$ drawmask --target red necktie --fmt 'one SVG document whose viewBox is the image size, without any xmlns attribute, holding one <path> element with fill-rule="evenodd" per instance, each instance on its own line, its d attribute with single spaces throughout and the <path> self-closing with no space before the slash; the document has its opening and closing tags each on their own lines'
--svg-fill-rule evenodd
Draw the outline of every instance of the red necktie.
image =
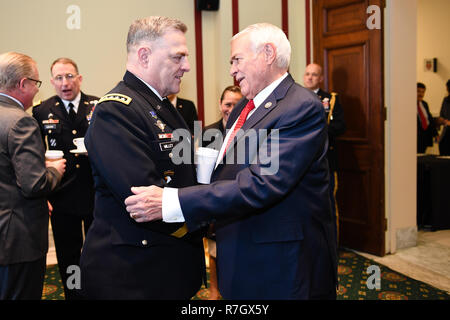
<svg viewBox="0 0 450 320">
<path fill-rule="evenodd" d="M 420 107 L 420 103 L 418 100 L 417 104 L 419 117 L 420 117 L 421 123 L 423 130 L 426 130 L 428 126 L 426 115 L 423 112 L 422 108 Z"/>
<path fill-rule="evenodd" d="M 242 111 L 234 128 L 228 140 L 226 147 L 224 151 L 223 156 L 225 156 L 227 150 L 234 138 L 238 130 L 242 127 L 245 122 L 250 111 L 254 109 L 255 107 L 253 100 L 249 100 L 247 104 Z"/>
</svg>

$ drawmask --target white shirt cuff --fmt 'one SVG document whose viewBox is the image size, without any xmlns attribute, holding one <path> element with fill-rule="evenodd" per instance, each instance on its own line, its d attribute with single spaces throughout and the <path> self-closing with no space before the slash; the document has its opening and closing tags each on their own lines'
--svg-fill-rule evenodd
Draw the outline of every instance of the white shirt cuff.
<svg viewBox="0 0 450 320">
<path fill-rule="evenodd" d="M 178 196 L 178 188 L 163 187 L 162 208 L 162 213 L 163 221 L 168 223 L 185 222 L 184 216 L 183 216 Z"/>
</svg>

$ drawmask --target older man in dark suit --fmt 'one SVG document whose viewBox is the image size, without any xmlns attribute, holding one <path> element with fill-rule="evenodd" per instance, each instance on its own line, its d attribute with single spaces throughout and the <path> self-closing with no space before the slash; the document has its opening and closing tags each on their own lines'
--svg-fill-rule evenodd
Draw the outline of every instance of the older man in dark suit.
<svg viewBox="0 0 450 320">
<path fill-rule="evenodd" d="M 7 299 L 41 299 L 46 265 L 46 255 L 48 247 L 48 213 L 49 209 L 45 197 L 57 187 L 65 170 L 65 159 L 45 163 L 44 156 L 45 150 L 37 122 L 25 110 L 32 106 L 32 101 L 41 83 L 35 61 L 23 54 L 12 52 L 0 54 L 0 201 L 0 300 Z"/>
<path fill-rule="evenodd" d="M 186 221 L 189 231 L 195 231 L 205 223 L 216 221 L 218 280 L 220 292 L 226 299 L 335 299 L 337 279 L 337 251 L 333 230 L 334 226 L 329 195 L 329 172 L 327 158 L 327 128 L 324 108 L 313 92 L 298 85 L 287 72 L 290 58 L 290 44 L 282 30 L 270 24 L 257 24 L 248 27 L 231 39 L 231 74 L 240 85 L 242 93 L 246 98 L 235 107 L 227 123 L 228 134 L 219 155 L 211 184 L 177 189 L 150 187 L 132 188 L 135 195 L 126 199 L 127 209 L 135 220 L 142 223 L 154 219 L 162 219 L 166 221 Z M 168 208 L 167 204 L 179 204 L 178 208 Z M 244 132 L 251 138 L 247 144 Z M 225 155 L 225 164 L 221 161 Z"/>
</svg>

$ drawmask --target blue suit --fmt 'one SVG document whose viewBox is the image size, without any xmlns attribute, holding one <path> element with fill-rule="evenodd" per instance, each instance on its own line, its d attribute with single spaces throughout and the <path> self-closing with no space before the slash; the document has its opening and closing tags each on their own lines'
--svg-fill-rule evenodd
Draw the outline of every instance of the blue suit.
<svg viewBox="0 0 450 320">
<path fill-rule="evenodd" d="M 327 132 L 324 108 L 315 94 L 295 83 L 289 74 L 246 121 L 241 129 L 265 129 L 273 134 L 266 140 L 273 158 L 272 164 L 263 165 L 263 161 L 252 161 L 252 156 L 263 151 L 259 146 L 264 138 L 259 137 L 257 150 L 246 149 L 247 159 L 239 165 L 235 154 L 233 163 L 219 164 L 212 176 L 212 183 L 207 186 L 196 186 L 180 189 L 178 194 L 184 217 L 190 231 L 196 230 L 207 222 L 214 222 L 216 226 L 218 281 L 221 294 L 227 299 L 309 299 L 335 298 L 337 279 L 337 252 L 329 194 L 329 172 L 327 158 Z M 245 99 L 237 104 L 229 118 L 227 129 L 231 127 L 247 103 Z M 278 169 L 272 174 L 264 174 L 263 170 L 267 170 L 278 159 Z M 278 155 L 274 146 L 276 132 L 278 132 Z M 245 139 L 238 139 L 236 150 Z"/>
</svg>

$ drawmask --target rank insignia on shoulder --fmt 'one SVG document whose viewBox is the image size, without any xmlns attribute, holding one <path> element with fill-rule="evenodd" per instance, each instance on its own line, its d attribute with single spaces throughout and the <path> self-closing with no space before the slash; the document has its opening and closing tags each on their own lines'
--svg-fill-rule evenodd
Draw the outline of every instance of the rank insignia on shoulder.
<svg viewBox="0 0 450 320">
<path fill-rule="evenodd" d="M 131 103 L 132 99 L 132 98 L 122 94 L 116 93 L 111 93 L 113 94 L 108 94 L 102 97 L 98 102 L 99 103 L 106 101 L 115 101 L 120 102 L 126 105 L 128 105 Z"/>
</svg>

